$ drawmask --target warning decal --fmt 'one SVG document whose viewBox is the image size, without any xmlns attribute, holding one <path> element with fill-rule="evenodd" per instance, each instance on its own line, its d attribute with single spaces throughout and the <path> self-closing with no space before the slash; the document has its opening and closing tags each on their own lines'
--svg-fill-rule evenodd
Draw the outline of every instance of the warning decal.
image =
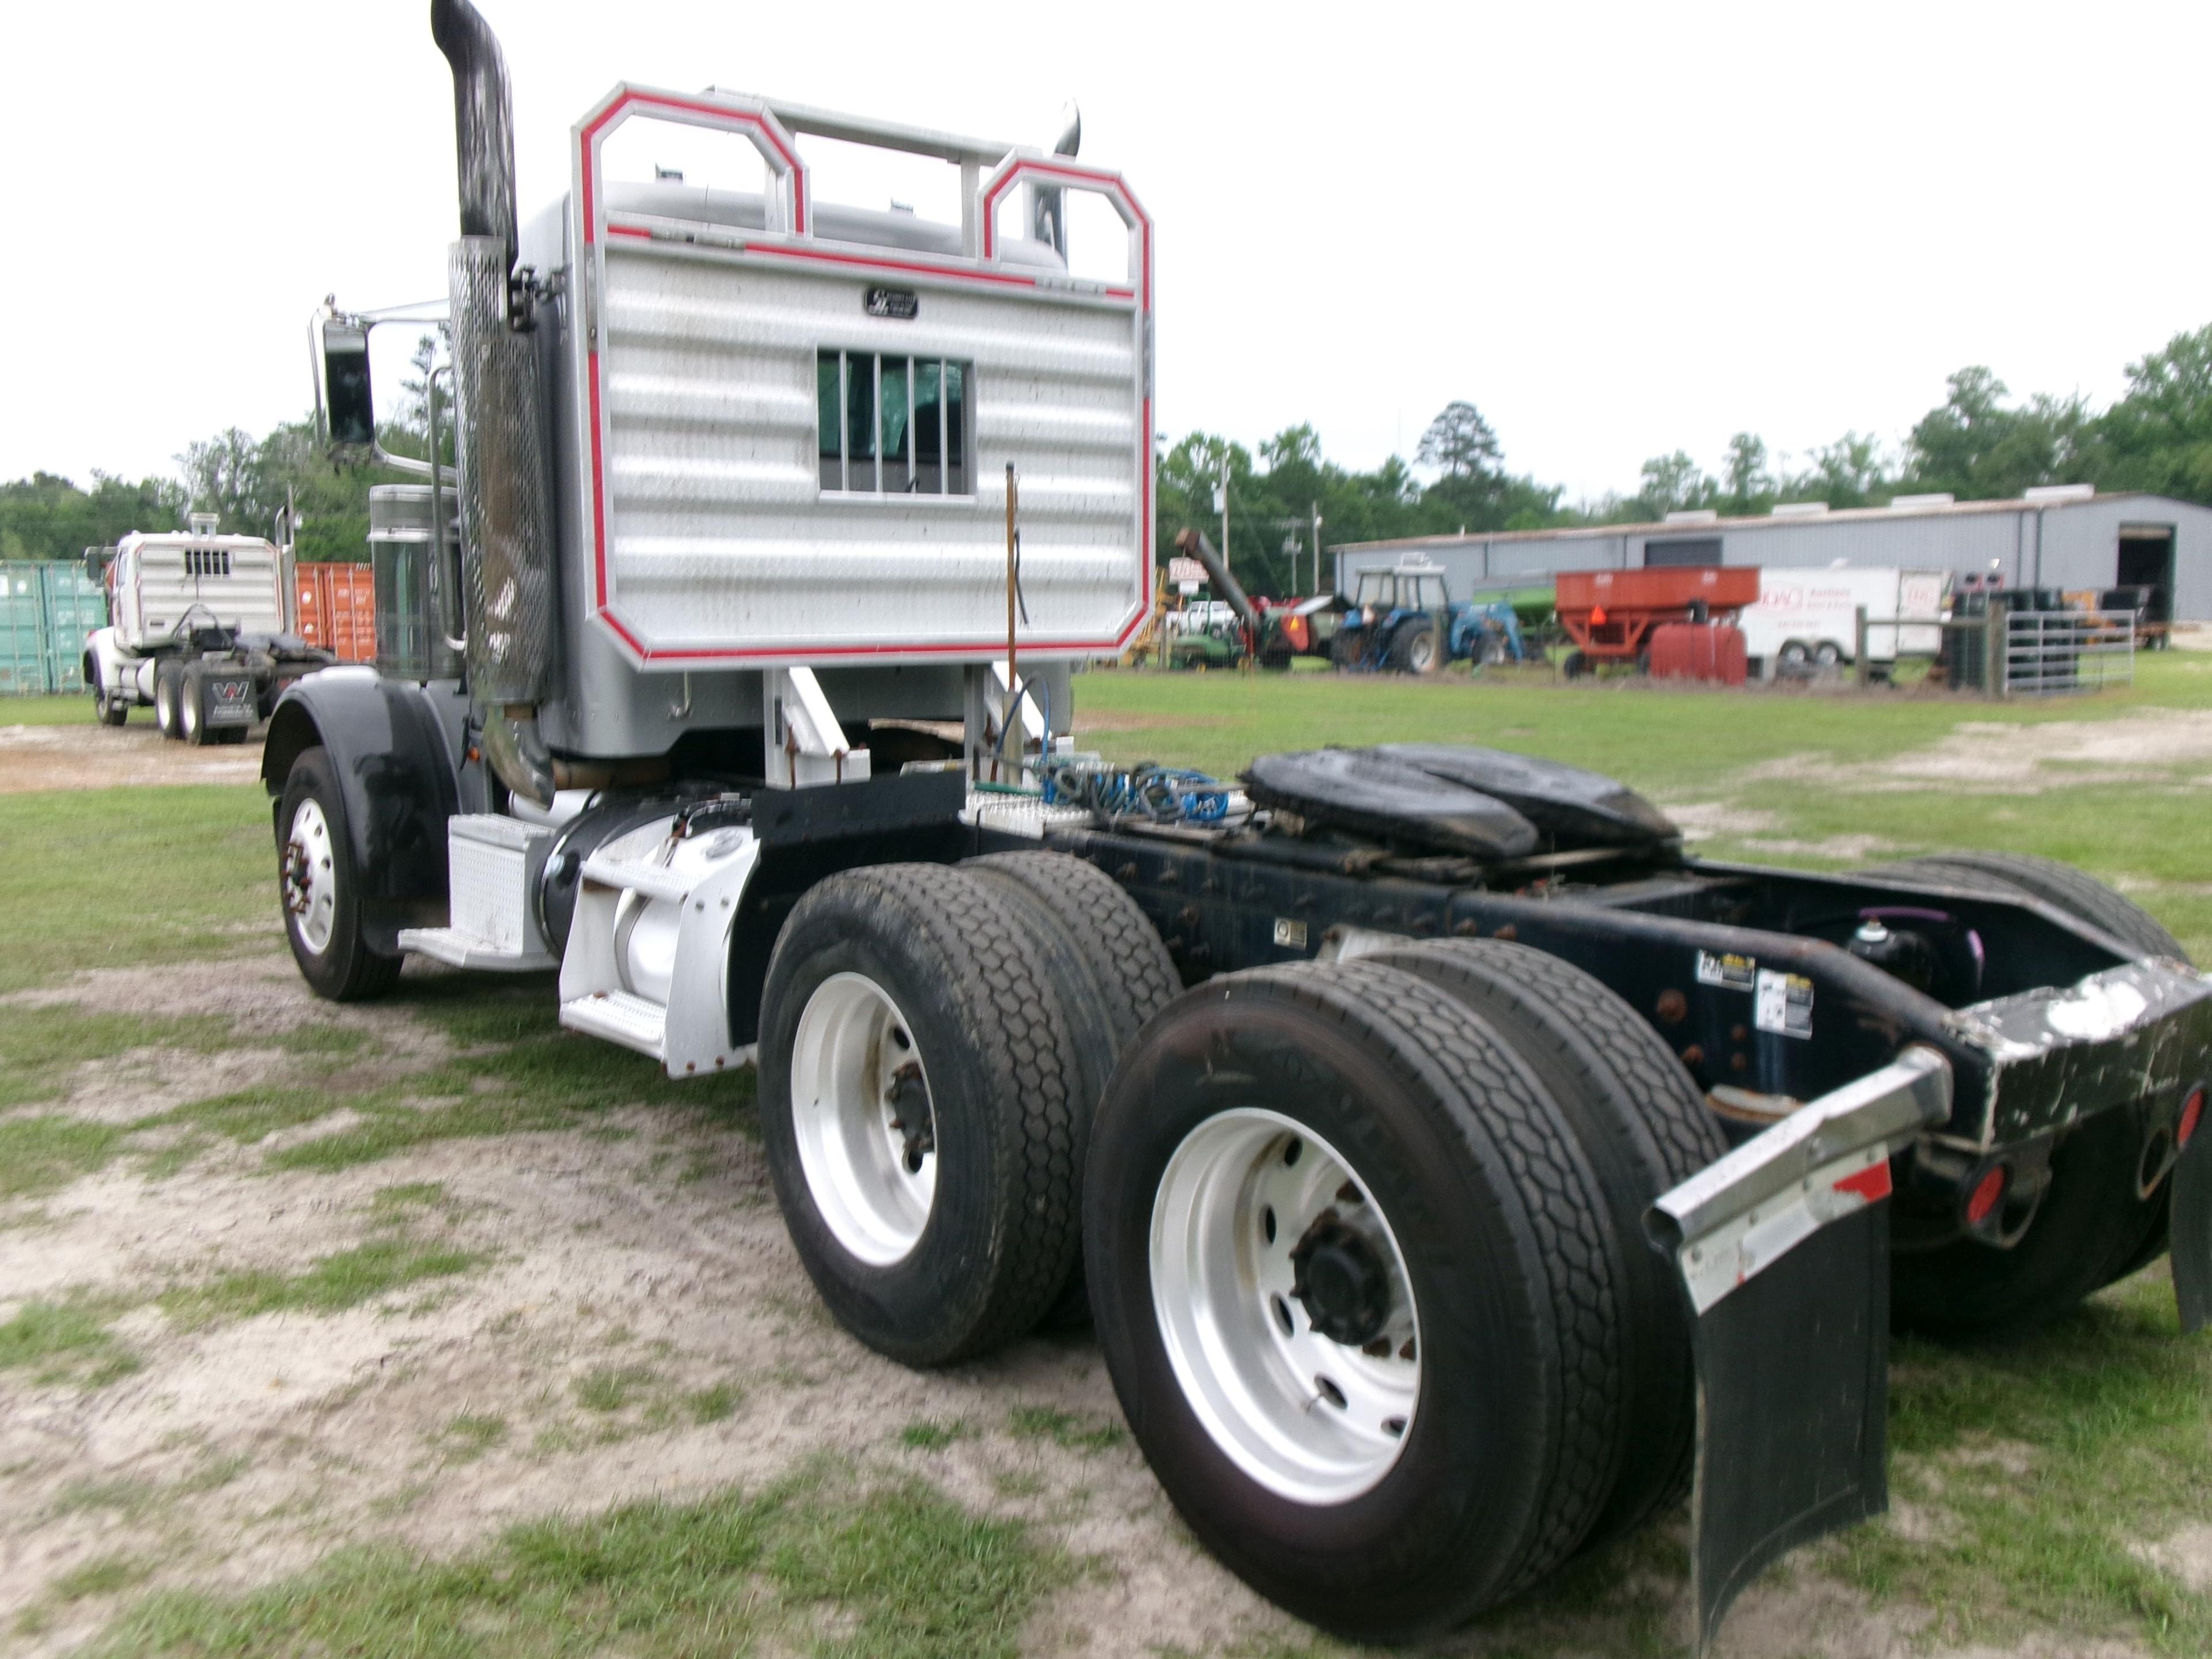
<svg viewBox="0 0 2212 1659">
<path fill-rule="evenodd" d="M 1753 990 L 1757 965 L 1755 957 L 1732 953 L 1716 953 L 1700 951 L 1697 954 L 1695 976 L 1700 983 L 1747 992 Z"/>
<path fill-rule="evenodd" d="M 1763 969 L 1757 973 L 1753 1022 L 1758 1030 L 1802 1039 L 1812 1036 L 1813 981 L 1802 976 Z"/>
</svg>

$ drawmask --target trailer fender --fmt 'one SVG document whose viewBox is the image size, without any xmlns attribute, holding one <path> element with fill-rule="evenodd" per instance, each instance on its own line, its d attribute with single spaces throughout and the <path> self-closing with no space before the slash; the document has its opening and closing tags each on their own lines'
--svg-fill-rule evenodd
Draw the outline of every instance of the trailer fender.
<svg viewBox="0 0 2212 1659">
<path fill-rule="evenodd" d="M 1692 1317 L 1698 1415 L 1692 1517 L 1692 1571 L 1698 1653 L 1708 1648 L 1729 1604 L 1762 1568 L 1797 1545 L 1886 1510 L 1889 1158 L 1897 1148 L 1950 1115 L 1951 1066 L 1935 1049 L 1915 1044 L 1889 1065 L 1814 1101 L 1654 1201 L 1645 1218 L 1653 1243 L 1674 1260 Z"/>
<path fill-rule="evenodd" d="M 272 828 L 281 838 L 283 826 L 274 822 L 293 763 L 307 749 L 319 745 L 326 751 L 343 793 L 349 840 L 362 887 L 364 931 L 374 950 L 395 955 L 402 927 L 443 925 L 447 890 L 447 823 L 459 809 L 459 773 L 447 733 L 450 725 L 428 690 L 410 683 L 385 680 L 366 666 L 322 670 L 296 680 L 287 689 L 270 716 L 262 763 L 261 779 L 272 800 Z"/>
</svg>

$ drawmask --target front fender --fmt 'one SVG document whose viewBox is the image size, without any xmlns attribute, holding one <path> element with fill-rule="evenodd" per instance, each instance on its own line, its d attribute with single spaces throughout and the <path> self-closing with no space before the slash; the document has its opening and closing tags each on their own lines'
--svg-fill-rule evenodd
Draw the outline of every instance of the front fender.
<svg viewBox="0 0 2212 1659">
<path fill-rule="evenodd" d="M 271 714 L 262 760 L 262 781 L 272 800 L 272 826 L 281 836 L 282 794 L 298 756 L 315 745 L 325 749 L 341 790 L 354 862 L 361 884 L 363 925 L 372 948 L 395 954 L 402 927 L 443 925 L 447 896 L 447 821 L 460 810 L 461 784 L 458 750 L 465 702 L 453 688 L 384 679 L 367 667 L 344 666 L 304 675 L 286 690 Z"/>
</svg>

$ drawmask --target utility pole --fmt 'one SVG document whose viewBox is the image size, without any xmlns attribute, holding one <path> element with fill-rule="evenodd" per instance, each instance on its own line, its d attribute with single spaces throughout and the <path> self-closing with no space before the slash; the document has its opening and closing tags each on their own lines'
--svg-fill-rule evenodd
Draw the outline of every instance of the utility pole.
<svg viewBox="0 0 2212 1659">
<path fill-rule="evenodd" d="M 1316 594 L 1322 592 L 1322 545 L 1321 534 L 1322 521 L 1316 501 L 1310 506 L 1314 553 L 1314 582 L 1310 592 Z"/>
<path fill-rule="evenodd" d="M 1215 504 L 1221 518 L 1221 555 L 1224 568 L 1230 568 L 1231 556 L 1229 502 L 1229 461 L 1225 450 L 1221 459 Z"/>
</svg>

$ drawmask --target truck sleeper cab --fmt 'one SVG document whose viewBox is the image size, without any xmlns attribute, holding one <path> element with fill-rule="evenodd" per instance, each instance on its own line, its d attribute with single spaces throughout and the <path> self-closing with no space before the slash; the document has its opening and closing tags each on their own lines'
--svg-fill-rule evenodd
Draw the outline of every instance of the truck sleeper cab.
<svg viewBox="0 0 2212 1659">
<path fill-rule="evenodd" d="M 477 970 L 558 970 L 557 1018 L 687 1075 L 757 1064 L 766 1159 L 792 1238 L 824 1302 L 859 1340 L 909 1364 L 947 1364 L 1089 1314 L 1139 1444 L 1198 1535 L 1261 1591 L 1331 1630 L 1391 1640 L 1441 1629 L 1536 1583 L 1589 1540 L 1634 1528 L 1694 1480 L 1699 1641 L 1753 1571 L 1790 1545 L 1880 1509 L 1889 1289 L 1923 1328 L 1967 1330 L 2045 1316 L 2172 1242 L 2186 1323 L 2212 1298 L 2212 1175 L 2200 1133 L 2212 1000 L 2172 939 L 2125 900 L 2054 866 L 1960 859 L 1838 878 L 1692 860 L 1663 816 L 1615 781 L 1529 757 L 1435 744 L 1261 757 L 1237 786 L 1073 754 L 1071 660 L 1114 652 L 1145 619 L 1152 544 L 1150 223 L 1119 176 L 1073 160 L 750 99 L 617 87 L 570 131 L 570 193 L 517 234 L 503 66 L 465 0 L 435 0 L 432 27 L 454 71 L 462 192 L 450 296 L 456 465 L 428 475 L 459 499 L 459 564 L 426 583 L 414 638 L 451 637 L 458 676 L 396 660 L 304 678 L 276 708 L 264 754 L 289 941 L 310 984 L 341 1000 L 390 991 L 406 953 Z M 962 222 L 935 228 L 817 203 L 799 141 L 812 134 L 936 156 L 961 172 Z M 647 118 L 730 133 L 757 149 L 772 182 L 757 201 L 605 175 L 610 137 Z M 323 413 L 333 439 L 368 433 L 364 320 L 324 317 Z M 1066 276 L 1065 191 L 1097 192 L 1122 225 L 1127 274 L 1096 283 Z"/>
</svg>

